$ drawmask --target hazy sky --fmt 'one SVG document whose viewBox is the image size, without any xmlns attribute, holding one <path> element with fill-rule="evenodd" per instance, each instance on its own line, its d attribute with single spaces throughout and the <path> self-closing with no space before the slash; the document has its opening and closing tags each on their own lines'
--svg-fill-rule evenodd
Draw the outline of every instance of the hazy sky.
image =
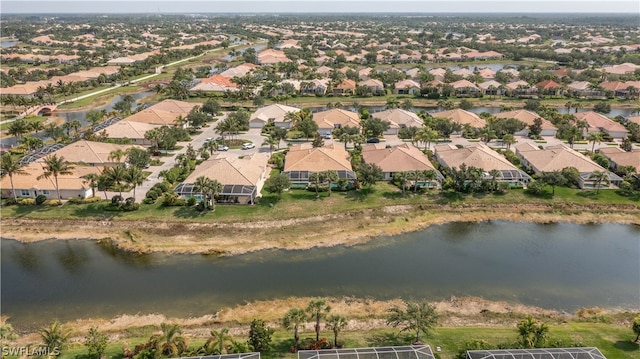
<svg viewBox="0 0 640 359">
<path fill-rule="evenodd" d="M 625 13 L 638 15 L 640 24 L 640 0 L 601 0 L 597 1 L 585 0 L 469 0 L 411 0 L 407 1 L 351 0 L 346 1 L 336 0 L 304 0 L 290 1 L 268 0 L 191 0 L 187 1 L 147 0 L 113 0 L 109 1 L 99 0 L 72 0 L 68 1 L 48 0 L 0 0 L 0 14 L 19 13 L 265 13 L 285 13 L 316 12 L 327 13 L 356 12 L 397 13 L 417 12 L 424 13 L 453 12 L 474 13 L 478 12 L 491 13 L 564 13 L 570 12 L 589 13 Z"/>
</svg>

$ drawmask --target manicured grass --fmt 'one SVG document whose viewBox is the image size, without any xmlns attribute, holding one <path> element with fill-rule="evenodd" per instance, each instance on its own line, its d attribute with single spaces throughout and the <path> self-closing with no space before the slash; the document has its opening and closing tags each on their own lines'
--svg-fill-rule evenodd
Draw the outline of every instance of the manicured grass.
<svg viewBox="0 0 640 359">
<path fill-rule="evenodd" d="M 547 344 L 561 345 L 567 347 L 576 346 L 597 347 L 609 359 L 636 359 L 640 351 L 639 346 L 631 342 L 633 335 L 630 329 L 615 324 L 597 323 L 570 322 L 562 324 L 550 324 Z M 436 327 L 430 336 L 421 340 L 435 351 L 437 346 L 441 348 L 441 352 L 437 353 L 441 359 L 454 359 L 460 351 L 464 350 L 468 341 L 482 340 L 493 346 L 504 344 L 515 344 L 518 338 L 515 327 L 503 327 Z M 408 333 L 401 333 L 392 329 L 376 329 L 374 330 L 342 331 L 339 335 L 339 340 L 345 343 L 345 348 L 359 348 L 375 346 L 408 345 L 412 339 Z M 108 345 L 105 354 L 106 358 L 122 359 L 122 348 L 128 346 L 131 350 L 138 344 L 146 342 L 158 329 L 151 326 L 129 328 L 119 340 Z M 272 336 L 271 351 L 262 353 L 263 358 L 285 358 L 296 359 L 297 355 L 288 351 L 293 344 L 292 333 L 278 327 Z M 81 343 L 75 342 L 61 354 L 60 359 L 75 359 L 87 353 L 86 347 Z M 190 349 L 195 349 L 206 341 L 205 337 L 186 338 Z M 313 329 L 301 330 L 300 339 L 314 337 Z M 323 330 L 320 335 L 332 343 L 333 333 Z M 233 338 L 236 342 L 246 343 L 246 336 L 237 336 Z M 18 357 L 6 356 L 13 359 Z"/>
<path fill-rule="evenodd" d="M 315 192 L 301 189 L 295 189 L 284 192 L 280 201 L 276 195 L 264 192 L 258 204 L 252 206 L 236 205 L 218 205 L 214 213 L 200 213 L 195 208 L 183 207 L 162 207 L 159 202 L 151 205 L 141 204 L 140 209 L 134 212 L 108 212 L 101 210 L 104 202 L 80 205 L 66 204 L 60 207 L 25 206 L 3 206 L 0 210 L 2 217 L 23 217 L 43 219 L 66 218 L 92 218 L 96 219 L 115 218 L 126 220 L 171 221 L 239 221 L 274 220 L 296 218 L 302 213 L 306 216 L 341 213 L 365 209 L 407 204 L 436 206 L 441 205 L 478 205 L 491 207 L 502 204 L 512 205 L 516 203 L 533 204 L 557 205 L 569 211 L 571 205 L 588 205 L 592 204 L 640 206 L 640 192 L 626 197 L 616 190 L 579 190 L 562 187 L 556 188 L 555 196 L 551 196 L 551 188 L 547 188 L 542 194 L 534 196 L 521 189 L 513 189 L 504 194 L 493 193 L 465 194 L 449 191 L 430 191 L 423 193 L 402 195 L 401 191 L 394 185 L 385 182 L 381 182 L 371 187 L 343 192 L 333 191 L 330 198 L 326 192 L 320 192 L 320 198 L 316 198 Z"/>
</svg>

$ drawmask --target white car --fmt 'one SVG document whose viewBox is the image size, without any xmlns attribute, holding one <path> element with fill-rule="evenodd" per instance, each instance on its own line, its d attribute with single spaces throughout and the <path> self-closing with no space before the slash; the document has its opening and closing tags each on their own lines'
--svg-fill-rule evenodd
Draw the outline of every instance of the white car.
<svg viewBox="0 0 640 359">
<path fill-rule="evenodd" d="M 242 146 L 242 148 L 243 150 L 255 148 L 255 144 L 251 143 L 244 143 Z"/>
<path fill-rule="evenodd" d="M 220 145 L 219 147 L 218 145 L 218 151 L 228 151 L 229 149 L 229 147 L 224 145 Z"/>
</svg>

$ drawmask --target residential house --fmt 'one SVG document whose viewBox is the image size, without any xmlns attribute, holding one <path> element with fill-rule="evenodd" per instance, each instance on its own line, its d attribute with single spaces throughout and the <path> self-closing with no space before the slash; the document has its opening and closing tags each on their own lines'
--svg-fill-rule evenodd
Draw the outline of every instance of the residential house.
<svg viewBox="0 0 640 359">
<path fill-rule="evenodd" d="M 478 96 L 482 90 L 478 86 L 467 80 L 464 79 L 451 83 L 451 85 L 454 89 L 457 96 Z"/>
<path fill-rule="evenodd" d="M 619 167 L 626 166 L 630 166 L 636 168 L 636 173 L 640 173 L 640 149 L 633 149 L 629 152 L 625 151 L 619 147 L 604 147 L 596 151 L 609 159 L 610 163 L 610 168 L 614 170 Z"/>
<path fill-rule="evenodd" d="M 629 117 L 628 120 L 629 121 L 637 124 L 640 125 L 640 116 L 631 116 L 633 117 Z"/>
<path fill-rule="evenodd" d="M 358 83 L 358 86 L 364 87 L 368 88 L 371 94 L 376 95 L 384 95 L 385 93 L 384 85 L 381 80 L 373 79 L 369 79 L 365 80 Z"/>
<path fill-rule="evenodd" d="M 420 128 L 424 127 L 424 122 L 418 115 L 413 112 L 398 108 L 372 113 L 371 116 L 374 118 L 378 118 L 382 120 L 390 122 L 390 128 L 383 134 L 388 135 L 397 135 L 400 128 L 411 127 L 415 127 Z"/>
<path fill-rule="evenodd" d="M 221 95 L 229 91 L 233 92 L 238 91 L 238 85 L 233 82 L 229 77 L 224 76 L 220 74 L 216 74 L 210 77 L 203 79 L 197 84 L 188 90 L 191 92 L 196 92 L 200 91 L 212 93 L 216 93 Z"/>
<path fill-rule="evenodd" d="M 290 147 L 285 157 L 283 172 L 289 177 L 292 187 L 303 188 L 309 186 L 309 178 L 312 173 L 321 172 L 331 170 L 336 171 L 340 179 L 345 179 L 353 184 L 355 183 L 356 177 L 351 165 L 349 154 L 342 145 L 336 143 L 321 147 L 314 147 L 310 144 L 307 143 Z"/>
<path fill-rule="evenodd" d="M 516 110 L 498 113 L 493 116 L 499 118 L 514 118 L 524 123 L 528 126 L 523 130 L 514 134 L 518 136 L 527 136 L 529 133 L 529 127 L 533 125 L 535 120 L 539 118 L 543 121 L 541 125 L 542 129 L 540 135 L 543 136 L 551 136 L 555 137 L 558 129 L 549 121 L 543 118 L 539 115 L 533 112 L 526 110 Z"/>
<path fill-rule="evenodd" d="M 437 161 L 443 166 L 459 169 L 463 164 L 468 167 L 475 167 L 484 170 L 483 179 L 489 180 L 493 177 L 488 173 L 493 170 L 498 170 L 502 174 L 496 180 L 499 182 L 505 182 L 512 186 L 526 186 L 530 180 L 530 176 L 507 160 L 505 157 L 483 144 L 479 143 L 462 148 L 459 148 L 450 143 L 448 144 L 441 144 L 434 147 L 434 153 Z"/>
<path fill-rule="evenodd" d="M 505 85 L 513 95 L 514 97 L 525 98 L 537 98 L 538 92 L 538 88 L 534 86 L 531 86 L 528 82 L 521 80 L 511 82 Z"/>
<path fill-rule="evenodd" d="M 276 64 L 286 62 L 292 62 L 286 55 L 283 51 L 269 48 L 262 51 L 258 55 L 258 64 L 263 65 Z"/>
<path fill-rule="evenodd" d="M 501 96 L 505 94 L 506 90 L 506 88 L 500 83 L 494 80 L 491 80 L 478 84 L 478 86 L 484 95 L 491 96 L 499 95 Z"/>
<path fill-rule="evenodd" d="M 451 120 L 463 126 L 467 124 L 474 128 L 484 128 L 486 125 L 486 121 L 478 116 L 477 114 L 461 109 L 454 109 L 451 110 L 436 112 L 429 114 L 434 118 L 446 118 Z"/>
<path fill-rule="evenodd" d="M 50 176 L 49 178 L 41 177 L 44 173 L 43 162 L 33 162 L 20 168 L 27 173 L 25 175 L 13 175 L 13 183 L 16 196 L 20 198 L 35 198 L 39 195 L 43 195 L 50 199 L 57 199 L 58 195 L 54 177 Z M 71 174 L 59 174 L 57 180 L 60 192 L 61 199 L 76 198 L 87 198 L 93 195 L 89 182 L 83 177 L 89 174 L 100 174 L 102 168 L 90 166 L 76 166 L 72 169 Z M 7 198 L 13 197 L 11 190 L 11 185 L 9 176 L 4 176 L 0 181 L 0 185 L 2 197 Z"/>
<path fill-rule="evenodd" d="M 392 181 L 394 173 L 401 172 L 428 171 L 434 171 L 437 177 L 431 181 L 421 180 L 423 181 L 413 181 L 411 184 L 423 188 L 439 188 L 442 179 L 442 175 L 433 165 L 425 154 L 415 147 L 408 144 L 404 144 L 397 146 L 387 148 L 384 144 L 367 144 L 362 147 L 362 159 L 364 163 L 371 164 L 375 164 L 382 169 L 385 181 Z"/>
<path fill-rule="evenodd" d="M 332 109 L 319 112 L 313 114 L 313 120 L 318 126 L 318 132 L 321 134 L 331 133 L 336 128 L 341 128 L 346 126 L 360 128 L 361 126 L 359 115 L 354 112 L 341 109 Z"/>
<path fill-rule="evenodd" d="M 278 104 L 270 105 L 258 108 L 250 117 L 249 124 L 251 128 L 262 128 L 268 123 L 272 123 L 279 127 L 290 129 L 293 125 L 292 122 L 286 119 L 287 115 L 290 113 L 295 113 L 301 110 L 299 108 Z"/>
<path fill-rule="evenodd" d="M 231 79 L 234 77 L 240 77 L 244 76 L 257 68 L 261 67 L 260 66 L 250 63 L 245 63 L 228 69 L 220 73 L 220 75 L 225 77 Z"/>
<path fill-rule="evenodd" d="M 584 135 L 586 136 L 589 132 L 597 132 L 602 131 L 607 133 L 615 139 L 623 139 L 627 137 L 629 131 L 624 126 L 617 122 L 610 119 L 602 114 L 592 111 L 588 111 L 584 112 L 580 112 L 573 115 L 578 119 L 586 121 L 588 123 L 589 127 Z"/>
<path fill-rule="evenodd" d="M 327 91 L 329 80 L 327 79 L 312 79 L 314 80 L 305 81 L 301 82 L 300 86 L 300 90 L 301 94 L 306 95 L 324 95 Z"/>
<path fill-rule="evenodd" d="M 204 161 L 180 184 L 175 189 L 176 193 L 187 198 L 191 197 L 202 198 L 204 195 L 195 188 L 196 179 L 202 176 L 219 182 L 222 186 L 222 190 L 215 199 L 217 203 L 226 204 L 254 204 L 256 200 L 260 195 L 263 185 L 269 174 L 268 160 L 269 156 L 265 153 L 256 153 L 240 158 L 223 154 L 218 154 Z"/>
<path fill-rule="evenodd" d="M 421 89 L 419 84 L 413 80 L 408 79 L 406 80 L 402 80 L 397 82 L 394 86 L 393 94 L 405 94 L 414 95 L 419 94 Z"/>
<path fill-rule="evenodd" d="M 341 83 L 333 87 L 333 94 L 336 95 L 342 95 L 346 96 L 351 95 L 355 92 L 356 84 L 357 83 L 353 80 L 349 79 L 344 79 Z"/>
<path fill-rule="evenodd" d="M 567 92 L 572 96 L 582 98 L 602 98 L 605 96 L 605 92 L 597 89 L 593 87 L 591 83 L 587 81 L 574 81 L 567 85 Z"/>
<path fill-rule="evenodd" d="M 443 81 L 446 73 L 446 70 L 442 68 L 437 68 L 427 71 L 432 75 L 433 75 L 436 80 Z"/>
<path fill-rule="evenodd" d="M 614 97 L 621 98 L 626 98 L 629 94 L 629 84 L 624 82 L 616 81 L 606 81 L 599 84 L 606 91 L 611 91 Z"/>
<path fill-rule="evenodd" d="M 557 96 L 562 95 L 563 91 L 562 85 L 552 80 L 544 80 L 534 85 L 538 89 L 538 93 L 541 95 Z"/>
<path fill-rule="evenodd" d="M 185 118 L 195 106 L 201 106 L 201 103 L 177 101 L 178 100 L 165 100 L 132 115 L 126 118 L 127 121 L 159 125 L 164 125 L 171 126 L 176 125 L 176 120 L 180 117 Z"/>
<path fill-rule="evenodd" d="M 572 167 L 578 170 L 580 174 L 578 186 L 584 189 L 595 188 L 595 183 L 594 179 L 590 178 L 594 171 L 607 172 L 611 185 L 618 185 L 623 180 L 618 176 L 609 172 L 589 158 L 573 150 L 562 144 L 541 149 L 527 142 L 519 144 L 515 147 L 517 156 L 520 157 L 522 166 L 530 167 L 535 174 L 546 172 L 560 171 L 565 168 Z M 606 184 L 602 184 L 602 188 L 607 188 Z"/>
<path fill-rule="evenodd" d="M 461 68 L 454 71 L 453 72 L 454 75 L 460 76 L 463 78 L 468 78 L 474 75 L 473 71 L 467 68 Z"/>
<path fill-rule="evenodd" d="M 82 165 L 108 167 L 116 166 L 117 164 L 125 162 L 127 158 L 126 151 L 131 148 L 140 148 L 139 146 L 133 145 L 122 145 L 109 143 L 81 140 L 72 143 L 52 153 L 59 157 L 63 157 L 67 161 L 75 164 Z M 112 153 L 120 151 L 123 155 L 120 159 L 112 157 Z M 41 158 L 36 162 L 43 162 L 45 158 Z"/>
<path fill-rule="evenodd" d="M 479 70 L 478 69 L 478 74 L 484 79 L 488 81 L 490 80 L 494 80 L 497 72 L 489 68 L 483 68 Z"/>
<path fill-rule="evenodd" d="M 622 64 L 604 67 L 601 70 L 608 73 L 613 74 L 617 74 L 621 75 L 629 73 L 634 73 L 640 66 L 630 63 L 624 63 Z"/>
<path fill-rule="evenodd" d="M 110 139 L 132 140 L 137 145 L 146 146 L 150 146 L 152 143 L 144 137 L 146 132 L 152 129 L 161 127 L 161 125 L 157 125 L 125 120 L 121 120 L 103 129 Z"/>
</svg>

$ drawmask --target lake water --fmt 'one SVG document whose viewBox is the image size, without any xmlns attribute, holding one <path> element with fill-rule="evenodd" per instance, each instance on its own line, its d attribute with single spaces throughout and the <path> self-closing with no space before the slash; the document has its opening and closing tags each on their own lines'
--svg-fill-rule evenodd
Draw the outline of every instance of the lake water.
<svg viewBox="0 0 640 359">
<path fill-rule="evenodd" d="M 9 48 L 15 46 L 19 41 L 15 40 L 17 41 L 0 41 L 0 48 Z"/>
<path fill-rule="evenodd" d="M 350 248 L 340 247 L 294 251 L 273 250 L 226 258 L 195 255 L 133 254 L 87 240 L 69 241 L 46 241 L 28 244 L 6 239 L 1 240 L 1 289 L 2 313 L 11 317 L 14 327 L 36 327 L 54 319 L 69 320 L 85 317 L 110 317 L 121 314 L 156 313 L 184 317 L 215 313 L 219 308 L 251 301 L 293 296 L 352 296 L 382 299 L 405 298 L 447 299 L 451 296 L 479 296 L 492 300 L 503 300 L 568 311 L 587 306 L 637 308 L 640 304 L 640 227 L 614 224 L 591 225 L 557 224 L 546 225 L 495 221 L 479 223 L 452 223 L 398 236 L 379 238 L 368 244 Z"/>
<path fill-rule="evenodd" d="M 81 110 L 83 111 L 56 112 L 56 115 L 65 118 L 65 122 L 66 122 L 78 119 L 84 127 L 89 123 L 85 120 L 88 110 Z M 124 95 L 118 95 L 113 98 L 107 105 L 102 106 L 93 108 L 95 110 L 102 110 L 104 109 L 108 112 L 112 111 L 116 103 L 123 99 Z M 136 101 L 148 96 L 154 92 L 146 91 L 141 92 L 130 94 Z M 131 108 L 134 109 L 139 105 L 137 103 L 133 103 Z"/>
</svg>

